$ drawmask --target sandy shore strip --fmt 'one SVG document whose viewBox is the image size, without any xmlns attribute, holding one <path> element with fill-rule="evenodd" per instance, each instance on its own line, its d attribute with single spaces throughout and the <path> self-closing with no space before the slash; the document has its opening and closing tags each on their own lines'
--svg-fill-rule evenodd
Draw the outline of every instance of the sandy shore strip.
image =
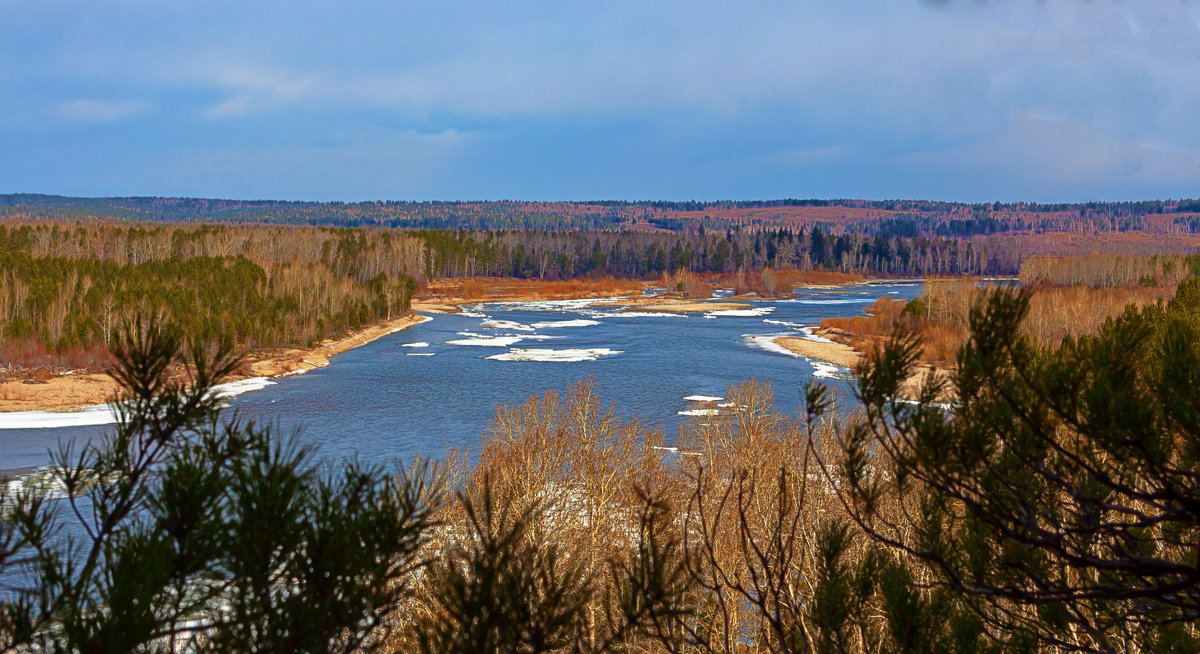
<svg viewBox="0 0 1200 654">
<path fill-rule="evenodd" d="M 117 392 L 117 384 L 110 376 L 100 373 L 60 375 L 41 383 L 29 384 L 19 381 L 0 383 L 0 421 L 4 420 L 4 413 L 34 411 L 74 412 L 106 403 Z M 340 338 L 328 339 L 312 349 L 289 349 L 274 353 L 247 356 L 244 374 L 232 377 L 229 381 L 294 374 L 328 365 L 330 357 L 431 319 L 414 313 L 379 322 Z"/>
<path fill-rule="evenodd" d="M 819 341 L 797 337 L 784 336 L 770 339 L 776 344 L 798 355 L 823 361 L 845 368 L 853 370 L 863 358 L 861 354 L 848 345 L 843 343 Z"/>
<path fill-rule="evenodd" d="M 833 364 L 852 372 L 865 356 L 847 344 L 838 342 L 828 342 L 799 337 L 783 336 L 770 339 L 773 343 L 797 355 Z M 900 395 L 907 399 L 913 399 L 917 397 L 920 386 L 929 370 L 933 369 L 938 377 L 948 382 L 951 377 L 951 371 L 943 369 L 935 369 L 925 364 L 918 364 L 916 371 L 900 385 Z M 943 402 L 953 400 L 954 392 L 948 388 L 937 399 Z"/>
</svg>

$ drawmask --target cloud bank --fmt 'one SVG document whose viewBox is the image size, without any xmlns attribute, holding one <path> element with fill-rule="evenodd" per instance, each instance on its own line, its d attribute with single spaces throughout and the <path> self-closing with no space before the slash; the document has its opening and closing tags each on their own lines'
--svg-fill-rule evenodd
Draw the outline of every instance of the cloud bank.
<svg viewBox="0 0 1200 654">
<path fill-rule="evenodd" d="M 306 199 L 927 197 L 969 200 L 1065 200 L 1195 196 L 1200 178 L 1200 9 L 1188 3 L 934 3 L 910 1 L 582 3 L 518 2 L 370 3 L 116 2 L 93 6 L 53 2 L 0 2 L 0 76 L 8 101 L 0 105 L 0 175 L 10 190 L 89 194 L 169 194 Z"/>
</svg>

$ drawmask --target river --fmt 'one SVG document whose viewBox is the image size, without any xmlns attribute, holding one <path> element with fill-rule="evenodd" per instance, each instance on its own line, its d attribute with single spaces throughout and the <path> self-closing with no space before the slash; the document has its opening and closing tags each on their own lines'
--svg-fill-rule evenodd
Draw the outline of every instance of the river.
<svg viewBox="0 0 1200 654">
<path fill-rule="evenodd" d="M 852 391 L 849 373 L 772 348 L 764 337 L 802 334 L 801 327 L 816 325 L 825 317 L 855 314 L 882 295 L 906 301 L 921 289 L 916 283 L 875 283 L 843 287 L 798 289 L 793 299 L 753 302 L 753 310 L 679 315 L 622 312 L 613 307 L 586 307 L 582 301 L 508 303 L 468 306 L 463 314 L 437 314 L 431 320 L 333 357 L 331 366 L 274 380 L 262 389 L 230 398 L 230 405 L 248 419 L 277 421 L 284 430 L 298 428 L 330 461 L 354 455 L 365 461 L 407 460 L 418 455 L 439 457 L 451 446 L 475 450 L 498 404 L 517 404 L 545 390 L 562 391 L 591 374 L 600 397 L 616 402 L 617 412 L 663 429 L 669 441 L 686 418 L 687 395 L 723 396 L 730 384 L 754 377 L 773 383 L 780 410 L 795 410 L 803 383 L 817 373 L 843 394 Z M 5 415 L 0 413 L 0 470 L 46 465 L 49 451 L 61 441 L 85 441 L 103 433 L 104 425 L 5 429 Z"/>
</svg>

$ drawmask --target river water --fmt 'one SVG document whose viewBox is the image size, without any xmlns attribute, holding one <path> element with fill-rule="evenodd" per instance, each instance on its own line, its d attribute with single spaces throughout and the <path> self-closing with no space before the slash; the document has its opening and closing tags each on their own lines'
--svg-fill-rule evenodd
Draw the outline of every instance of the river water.
<svg viewBox="0 0 1200 654">
<path fill-rule="evenodd" d="M 752 310 L 680 316 L 622 312 L 613 307 L 588 307 L 579 301 L 489 304 L 470 307 L 462 314 L 436 315 L 429 321 L 334 357 L 329 367 L 278 379 L 260 390 L 232 397 L 229 404 L 247 418 L 275 421 L 284 429 L 301 428 L 305 438 L 317 444 L 321 455 L 334 460 L 355 455 L 364 461 L 385 462 L 421 455 L 439 457 L 452 445 L 475 451 L 497 405 L 518 403 L 547 390 L 562 391 L 591 374 L 600 397 L 615 402 L 618 413 L 663 429 L 670 440 L 686 417 L 688 395 L 724 396 L 728 385 L 754 377 L 773 383 L 779 408 L 790 412 L 798 406 L 801 386 L 816 373 L 845 394 L 852 388 L 848 372 L 776 350 L 764 336 L 799 335 L 825 317 L 855 314 L 882 295 L 906 301 L 919 291 L 919 283 L 880 283 L 847 287 L 798 289 L 794 299 L 754 302 Z M 12 429 L 21 418 L 0 414 L 0 470 L 45 465 L 58 442 L 87 440 L 103 433 L 104 425 Z"/>
</svg>

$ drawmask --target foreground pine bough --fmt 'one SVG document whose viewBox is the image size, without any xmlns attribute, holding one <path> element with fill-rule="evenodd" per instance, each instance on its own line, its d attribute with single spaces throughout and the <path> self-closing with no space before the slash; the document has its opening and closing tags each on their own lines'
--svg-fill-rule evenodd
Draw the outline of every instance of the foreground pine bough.
<svg viewBox="0 0 1200 654">
<path fill-rule="evenodd" d="M 75 651 L 223 651 L 1102 652 L 1197 651 L 1197 461 L 1200 456 L 1200 282 L 1184 282 L 1171 303 L 1130 310 L 1092 336 L 1043 349 L 1019 334 L 1029 297 L 1017 291 L 995 291 L 971 314 L 971 338 L 958 356 L 957 400 L 949 414 L 933 403 L 940 382 L 932 378 L 920 403 L 899 402 L 895 389 L 914 363 L 917 343 L 899 334 L 860 369 L 859 409 L 837 413 L 823 387 L 806 387 L 799 416 L 780 415 L 770 387 L 753 381 L 731 387 L 728 412 L 689 424 L 677 445 L 691 456 L 665 459 L 661 435 L 602 407 L 590 382 L 499 410 L 473 468 L 461 457 L 391 472 L 349 461 L 334 472 L 316 467 L 310 447 L 222 411 L 208 389 L 238 364 L 228 352 L 187 347 L 172 329 L 137 325 L 124 335 L 114 373 L 125 389 L 122 421 L 103 442 L 57 455 L 54 469 L 69 497 L 55 502 L 30 492 L 3 499 L 11 512 L 0 524 L 0 567 L 4 568 L 3 644 L 6 648 Z M 167 372 L 180 362 L 193 372 L 186 382 L 174 381 Z"/>
</svg>

